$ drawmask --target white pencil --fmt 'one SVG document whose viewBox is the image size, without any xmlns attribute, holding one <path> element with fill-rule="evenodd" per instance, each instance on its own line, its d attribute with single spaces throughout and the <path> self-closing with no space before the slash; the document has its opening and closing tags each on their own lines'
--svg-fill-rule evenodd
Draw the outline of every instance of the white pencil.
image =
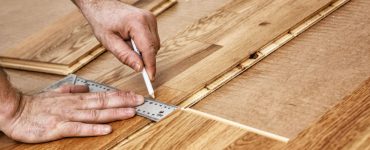
<svg viewBox="0 0 370 150">
<path fill-rule="evenodd" d="M 153 86 L 152 85 L 147 72 L 144 66 L 142 73 L 144 80 L 145 83 L 149 94 L 152 98 L 155 98 Z M 134 50 L 141 58 L 141 54 L 137 48 L 135 43 L 131 38 L 131 42 Z"/>
</svg>

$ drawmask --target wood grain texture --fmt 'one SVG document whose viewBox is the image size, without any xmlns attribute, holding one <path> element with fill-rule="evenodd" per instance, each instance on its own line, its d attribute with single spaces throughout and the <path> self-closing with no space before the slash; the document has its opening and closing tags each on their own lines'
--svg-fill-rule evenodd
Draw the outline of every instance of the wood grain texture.
<svg viewBox="0 0 370 150">
<path fill-rule="evenodd" d="M 199 38 L 198 34 L 189 34 L 190 32 L 182 32 L 175 36 L 175 37 L 164 42 L 163 47 L 168 49 L 161 52 L 163 56 L 163 61 L 159 62 L 158 66 L 162 65 L 167 67 L 159 67 L 163 68 L 161 76 L 167 76 L 163 81 L 159 80 L 162 84 L 156 85 L 156 94 L 161 101 L 173 104 L 178 104 L 186 98 L 192 93 L 196 91 L 200 85 L 211 82 L 215 77 L 219 76 L 233 66 L 249 56 L 249 51 L 243 51 L 241 43 L 247 42 L 241 40 L 239 44 L 231 43 L 226 43 L 226 45 L 220 45 L 193 40 Z M 31 148 L 35 149 L 54 148 L 80 148 L 84 147 L 93 148 L 108 148 L 123 140 L 132 133 L 150 122 L 139 117 L 137 117 L 124 121 L 112 123 L 114 129 L 114 133 L 104 137 L 86 138 L 71 138 L 62 140 L 39 145 L 29 145 L 23 144 L 17 148 Z M 145 85 L 139 83 L 143 80 L 139 77 L 126 67 L 119 63 L 115 64 L 109 64 L 97 68 L 93 67 L 88 69 L 79 71 L 77 74 L 83 77 L 90 76 L 86 79 L 101 81 L 122 89 L 135 89 L 138 93 L 143 94 L 139 87 Z M 203 20 L 196 23 L 192 27 L 199 26 L 198 31 L 193 31 L 196 33 L 207 33 L 219 29 L 215 28 L 200 27 L 200 24 L 221 24 L 212 22 L 215 20 L 201 19 Z M 305 11 L 310 11 L 314 13 L 322 7 L 327 6 L 320 1 L 314 10 L 311 6 L 309 9 L 299 9 Z M 290 21 L 300 23 L 302 16 L 297 18 L 292 17 Z M 318 1 L 303 1 L 301 5 L 308 3 L 315 3 Z M 177 85 L 183 85 L 187 90 L 179 89 Z M 260 15 L 265 13 L 269 10 L 259 11 Z M 95 72 L 102 72 L 98 76 L 94 75 Z M 174 75 L 167 69 L 174 70 Z M 270 38 L 272 40 L 276 38 L 271 35 Z M 234 45 L 238 45 L 240 47 L 235 49 Z M 212 67 L 216 69 L 212 70 L 206 67 Z M 230 52 L 236 52 L 235 54 L 229 55 Z M 238 15 L 235 11 L 230 13 Z M 243 35 L 247 35 L 247 33 L 239 33 Z M 219 68 L 214 66 L 221 64 Z M 283 11 L 284 14 L 290 11 Z M 182 66 L 179 69 L 176 65 Z M 183 55 L 178 56 L 179 52 Z M 99 62 L 103 60 L 98 58 Z M 124 82 L 130 79 L 129 82 Z M 253 40 L 259 40 L 258 38 Z"/>
<path fill-rule="evenodd" d="M 222 1 L 222 0 L 217 1 L 205 0 L 202 1 L 198 0 L 180 0 L 177 5 L 172 7 L 159 16 L 157 16 L 159 27 L 159 33 L 161 40 L 165 41 L 173 37 L 187 26 L 191 25 L 192 23 L 210 13 L 211 13 L 223 5 L 225 5 L 226 0 Z M 106 52 L 102 55 L 95 59 L 97 60 L 91 62 L 77 72 L 78 75 L 83 77 L 87 79 L 96 80 L 103 76 L 105 74 L 111 74 L 110 72 L 118 69 L 122 72 L 128 72 L 124 74 L 134 73 L 131 68 L 126 67 L 109 52 Z M 13 85 L 20 88 L 22 92 L 29 93 L 36 91 L 38 91 L 55 81 L 62 78 L 62 76 L 54 75 L 50 75 L 39 73 L 30 72 L 24 71 L 19 70 L 7 69 L 7 71 L 12 80 Z M 183 53 L 183 52 L 172 53 L 168 52 L 161 52 L 165 50 L 161 49 L 158 53 L 167 53 L 166 58 L 167 60 L 171 60 L 172 56 L 183 57 L 181 56 L 176 56 Z M 171 72 L 158 71 L 157 73 L 162 75 L 157 75 L 157 77 L 165 76 Z M 167 64 L 165 61 L 156 64 L 160 65 L 166 68 Z M 198 4 L 210 6 L 210 8 L 204 8 L 199 6 Z M 174 45 L 165 49 L 171 50 L 178 46 Z M 194 46 L 199 46 L 200 42 L 194 42 Z M 126 79 L 119 75 L 115 78 Z M 30 84 L 39 85 L 37 86 L 27 86 Z M 27 77 L 21 78 L 23 74 L 28 76 Z M 203 48 L 208 45 L 209 46 L 211 44 L 204 44 Z M 193 14 L 190 12 L 198 12 L 197 14 Z M 169 31 L 164 29 L 172 29 Z M 142 80 L 139 78 L 138 82 Z M 180 20 L 177 18 L 183 18 Z M 163 43 L 161 47 L 164 47 Z M 138 85 L 132 85 L 135 86 L 140 86 Z M 50 79 L 50 81 L 46 80 Z"/>
<path fill-rule="evenodd" d="M 250 147 L 257 148 L 264 142 L 279 143 L 279 142 L 245 131 L 239 128 L 224 124 L 208 118 L 186 111 L 180 111 L 182 110 L 176 112 L 168 118 L 156 124 L 145 130 L 142 134 L 135 138 L 130 140 L 126 143 L 120 143 L 112 149 L 183 149 L 222 149 L 241 136 L 249 136 L 248 142 Z"/>
<path fill-rule="evenodd" d="M 117 142 L 122 140 L 150 122 L 139 117 L 138 117 L 132 121 L 116 122 L 112 124 L 114 129 L 114 135 L 105 137 L 79 138 L 72 138 L 39 145 L 20 145 L 2 135 L 4 139 L 0 140 L 9 146 L 28 149 L 66 148 L 70 148 L 74 146 L 77 148 L 86 147 L 98 149 L 109 147 L 103 144 L 113 145 Z M 158 17 L 158 23 L 163 29 L 167 27 L 177 32 L 169 32 L 163 30 L 159 30 L 162 40 L 167 40 L 161 35 L 166 35 L 167 39 L 171 36 L 175 36 L 178 31 L 181 31 L 185 26 L 189 25 L 194 21 L 207 14 L 213 11 L 225 3 L 225 1 L 201 0 L 184 1 L 180 0 L 178 4 L 170 8 L 169 12 L 165 12 Z M 163 61 L 157 64 L 164 68 L 171 68 L 170 65 L 181 62 L 193 62 L 201 58 L 206 54 L 211 53 L 218 48 L 218 46 L 196 42 L 181 50 L 189 50 L 189 54 L 178 55 L 184 53 L 184 51 L 175 51 L 182 48 L 176 45 L 175 43 L 184 43 L 179 41 L 171 44 L 174 44 L 168 47 L 163 50 L 166 55 L 163 55 Z M 42 89 L 53 82 L 59 80 L 62 76 L 44 74 L 17 70 L 7 69 L 7 72 L 13 84 L 23 92 L 28 93 L 34 93 Z M 133 73 L 131 69 L 121 64 L 114 56 L 109 53 L 105 53 L 76 73 L 79 75 L 87 79 L 98 80 L 104 74 L 114 74 L 110 72 L 119 68 L 123 74 Z M 156 89 L 156 94 L 159 99 L 166 101 L 183 99 L 182 95 L 187 95 L 162 86 Z M 133 78 L 136 82 L 131 81 L 132 84 L 125 89 L 132 89 L 129 87 L 144 87 L 144 85 L 140 83 L 141 78 Z M 173 75 L 170 76 L 170 72 L 165 72 L 165 70 L 161 69 L 159 78 L 164 78 L 161 76 L 167 76 L 166 78 L 173 78 Z M 200 3 L 203 4 L 208 4 L 215 7 L 204 9 L 196 4 Z M 117 73 L 112 79 L 118 80 L 128 78 Z M 115 84 L 107 79 L 100 79 L 100 81 L 104 81 L 108 83 Z M 198 59 L 192 58 L 188 60 L 183 60 L 192 57 L 192 54 L 196 55 Z M 202 53 L 201 50 L 208 47 L 212 48 Z M 186 68 L 189 65 L 182 63 L 178 64 Z M 194 15 L 190 13 L 190 9 L 198 14 Z M 175 21 L 179 18 L 187 18 L 180 21 Z M 172 67 L 175 71 L 180 69 Z M 173 59 L 175 58 L 182 58 L 181 60 Z M 138 118 L 142 121 L 138 124 Z M 175 62 L 173 63 L 167 63 L 167 61 Z M 127 84 L 120 82 L 124 85 Z M 186 45 L 185 43 L 180 45 Z M 161 79 L 166 81 L 166 79 Z M 133 75 L 137 76 L 138 74 Z"/>
<path fill-rule="evenodd" d="M 24 39 L 38 32 L 42 29 L 46 27 L 56 21 L 60 18 L 68 14 L 69 12 L 78 9 L 71 2 L 67 1 L 60 1 L 38 0 L 31 0 L 27 1 L 19 0 L 1 0 L 0 11 L 0 29 L 1 27 L 0 35 L 0 51 L 11 48 L 19 44 Z M 49 13 L 45 13 L 46 10 Z M 27 26 L 27 28 L 24 27 Z"/>
<path fill-rule="evenodd" d="M 333 149 L 349 149 L 364 150 L 370 148 L 370 114 L 370 78 L 369 78 L 361 84 L 356 90 L 347 96 L 338 104 L 323 115 L 318 121 L 307 128 L 287 144 L 265 142 L 263 147 L 260 148 L 264 149 L 267 148 L 272 150 L 277 149 L 301 150 L 304 149 L 310 150 Z M 228 149 L 246 149 L 250 148 L 249 142 L 244 139 L 248 139 L 248 135 L 238 139 L 232 144 L 228 146 Z"/>
<path fill-rule="evenodd" d="M 261 9 L 246 19 L 238 19 L 238 21 L 228 21 L 220 28 L 229 28 L 230 31 L 220 33 L 217 37 L 223 38 L 219 40 L 201 40 L 202 39 L 208 39 L 214 35 L 217 35 L 217 32 L 226 31 L 222 29 L 216 28 L 207 29 L 207 24 L 211 24 L 204 20 L 198 25 L 194 25 L 193 28 L 198 28 L 192 32 L 186 32 L 185 36 L 194 37 L 200 40 L 209 43 L 215 42 L 219 45 L 224 46 L 221 49 L 199 62 L 195 65 L 176 77 L 176 78 L 165 83 L 166 86 L 186 92 L 204 87 L 208 83 L 216 78 L 220 75 L 230 70 L 242 61 L 247 59 L 249 55 L 255 52 L 264 45 L 268 43 L 282 34 L 287 32 L 291 28 L 324 7 L 330 4 L 332 1 L 328 0 L 326 1 L 294 1 L 294 6 L 290 5 L 284 5 L 287 3 L 293 3 L 292 1 L 278 1 L 282 3 L 266 6 L 265 9 Z M 261 18 L 270 20 L 271 24 L 267 26 L 258 26 L 261 22 Z M 239 14 L 240 18 L 244 16 L 244 14 Z M 255 5 L 255 7 L 260 7 L 260 5 Z M 306 9 L 296 9 L 301 7 Z M 264 3 L 264 1 L 259 1 L 260 3 Z M 282 15 L 284 19 L 280 19 Z M 278 9 L 281 11 L 274 11 Z M 232 24 L 236 22 L 239 24 Z"/>
<path fill-rule="evenodd" d="M 365 14 L 369 13 L 369 3 L 361 0 L 350 2 L 316 25 L 272 54 L 268 57 L 203 100 L 193 107 L 196 109 L 250 126 L 275 133 L 289 138 L 293 138 L 305 128 L 314 122 L 329 109 L 339 102 L 344 97 L 351 92 L 360 84 L 369 77 L 370 71 L 369 64 L 370 56 L 369 33 L 370 29 L 367 25 L 370 21 Z M 226 111 L 220 108 L 227 108 L 232 111 Z"/>
<path fill-rule="evenodd" d="M 272 140 L 266 137 L 260 136 L 256 136 L 253 134 L 247 133 L 243 135 L 242 136 L 242 137 L 236 140 L 231 144 L 226 147 L 225 150 L 268 150 L 277 149 L 287 144 L 285 143 Z"/>
<path fill-rule="evenodd" d="M 88 62 L 92 60 L 102 53 L 105 49 L 99 48 L 100 44 L 94 36 L 91 28 L 80 12 L 77 10 L 69 12 L 66 16 L 62 17 L 47 27 L 36 33 L 28 37 L 14 47 L 7 49 L 0 50 L 0 64 L 5 67 L 51 73 L 64 75 L 76 71 Z M 177 2 L 174 0 L 165 0 L 145 1 L 140 1 L 140 7 L 152 11 L 157 15 Z M 130 4 L 137 3 L 135 1 L 123 1 Z"/>
<path fill-rule="evenodd" d="M 323 115 L 319 121 L 299 134 L 299 136 L 282 148 L 287 149 L 308 149 L 312 150 L 327 149 L 351 149 L 364 150 L 370 148 L 370 81 L 369 77 L 359 88 L 352 93 L 345 97 L 339 104 L 334 107 L 324 115 Z"/>
</svg>

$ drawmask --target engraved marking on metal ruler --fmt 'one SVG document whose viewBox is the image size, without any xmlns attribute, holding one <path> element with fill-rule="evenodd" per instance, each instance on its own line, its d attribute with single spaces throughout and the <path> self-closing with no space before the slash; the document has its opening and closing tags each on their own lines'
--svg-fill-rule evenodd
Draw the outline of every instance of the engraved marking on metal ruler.
<svg viewBox="0 0 370 150">
<path fill-rule="evenodd" d="M 136 114 L 143 117 L 150 119 L 150 120 L 158 122 L 172 112 L 178 108 L 175 106 L 166 104 L 158 101 L 151 98 L 146 98 L 145 96 L 144 102 L 143 104 L 137 107 L 136 108 Z M 43 91 L 46 91 L 55 89 L 63 85 L 69 84 L 80 85 L 85 85 L 89 87 L 90 92 L 98 92 L 115 91 L 116 89 L 99 83 L 81 78 L 73 74 L 71 74 L 59 81 L 58 81 L 44 89 Z"/>
</svg>

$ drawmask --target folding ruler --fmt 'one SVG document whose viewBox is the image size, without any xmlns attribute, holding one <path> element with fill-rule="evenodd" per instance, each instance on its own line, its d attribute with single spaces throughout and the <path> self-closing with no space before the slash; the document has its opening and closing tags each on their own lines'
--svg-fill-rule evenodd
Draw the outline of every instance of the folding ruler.
<svg viewBox="0 0 370 150">
<path fill-rule="evenodd" d="M 136 114 L 140 116 L 144 117 L 157 122 L 164 118 L 169 114 L 175 110 L 177 109 L 177 107 L 172 105 L 170 105 L 154 100 L 155 99 L 145 97 L 144 99 L 144 103 L 141 105 L 136 107 Z M 71 74 L 59 81 L 49 86 L 42 91 L 47 91 L 55 89 L 63 85 L 69 84 L 76 85 L 85 85 L 89 87 L 89 91 L 92 92 L 100 92 L 113 91 L 117 90 L 117 89 L 98 83 L 78 77 L 73 74 Z"/>
</svg>

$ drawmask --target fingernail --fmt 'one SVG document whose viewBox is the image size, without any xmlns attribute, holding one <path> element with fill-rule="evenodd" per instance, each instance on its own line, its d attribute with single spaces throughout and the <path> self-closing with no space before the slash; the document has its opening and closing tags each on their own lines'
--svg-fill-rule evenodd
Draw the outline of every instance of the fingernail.
<svg viewBox="0 0 370 150">
<path fill-rule="evenodd" d="M 139 63 L 135 63 L 134 67 L 136 71 L 139 71 L 137 72 L 141 71 L 141 65 Z"/>
<path fill-rule="evenodd" d="M 144 102 L 144 97 L 140 95 L 136 95 L 136 104 L 139 105 L 143 104 Z"/>
<path fill-rule="evenodd" d="M 151 77 L 151 81 L 155 81 L 155 75 L 154 73 Z"/>
<path fill-rule="evenodd" d="M 109 134 L 110 133 L 112 129 L 111 130 L 111 126 L 108 126 L 104 127 L 102 131 L 104 135 L 105 134 Z"/>
</svg>

